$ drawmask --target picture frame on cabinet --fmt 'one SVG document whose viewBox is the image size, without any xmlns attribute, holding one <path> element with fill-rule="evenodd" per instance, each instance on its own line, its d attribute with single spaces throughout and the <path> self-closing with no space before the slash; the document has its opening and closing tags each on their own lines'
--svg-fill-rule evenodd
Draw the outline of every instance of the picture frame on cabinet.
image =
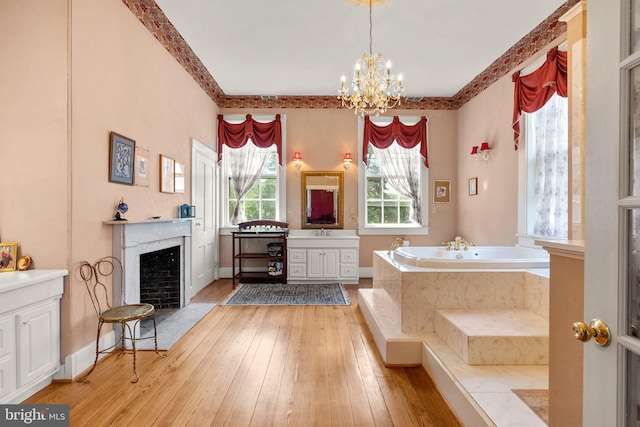
<svg viewBox="0 0 640 427">
<path fill-rule="evenodd" d="M 175 161 L 171 158 L 160 154 L 160 192 L 169 193 L 174 193 L 175 189 L 174 174 L 175 176 Z"/>
<path fill-rule="evenodd" d="M 135 150 L 135 185 L 138 186 L 149 187 L 150 163 L 149 165 L 150 154 L 149 150 L 141 147 L 137 146 Z"/>
<path fill-rule="evenodd" d="M 134 179 L 135 147 L 135 141 L 120 134 L 114 132 L 110 132 L 110 148 L 109 171 L 109 181 L 111 182 L 129 185 L 134 185 Z"/>
<path fill-rule="evenodd" d="M 451 182 L 448 180 L 434 180 L 433 191 L 433 203 L 449 203 L 451 199 Z"/>
<path fill-rule="evenodd" d="M 0 243 L 0 272 L 15 271 L 16 267 L 17 259 L 17 242 L 6 242 L 4 243 Z"/>
<path fill-rule="evenodd" d="M 477 195 L 478 193 L 477 181 L 477 177 L 475 177 L 469 179 L 469 195 L 472 196 Z"/>
</svg>

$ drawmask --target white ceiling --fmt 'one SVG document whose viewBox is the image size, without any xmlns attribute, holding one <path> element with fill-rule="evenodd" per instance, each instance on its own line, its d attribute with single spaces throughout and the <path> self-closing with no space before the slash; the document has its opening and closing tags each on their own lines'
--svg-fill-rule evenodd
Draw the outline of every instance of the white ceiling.
<svg viewBox="0 0 640 427">
<path fill-rule="evenodd" d="M 341 76 L 351 77 L 354 60 L 369 51 L 369 8 L 340 0 L 156 0 L 156 2 L 210 72 L 226 95 L 337 95 Z M 454 95 L 495 60 L 561 6 L 565 0 L 389 0 L 373 8 L 373 52 L 383 54 L 392 64 L 392 71 L 403 75 L 406 96 L 448 97 Z"/>
</svg>

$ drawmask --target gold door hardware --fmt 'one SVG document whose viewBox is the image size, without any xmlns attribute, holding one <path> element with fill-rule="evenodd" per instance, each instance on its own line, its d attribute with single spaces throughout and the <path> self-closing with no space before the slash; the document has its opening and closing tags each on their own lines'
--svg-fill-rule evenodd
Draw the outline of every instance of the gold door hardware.
<svg viewBox="0 0 640 427">
<path fill-rule="evenodd" d="M 576 339 L 582 342 L 586 342 L 594 338 L 596 343 L 601 346 L 607 346 L 610 341 L 609 327 L 602 321 L 598 319 L 594 319 L 587 325 L 582 322 L 575 322 L 573 325 L 573 331 Z"/>
</svg>

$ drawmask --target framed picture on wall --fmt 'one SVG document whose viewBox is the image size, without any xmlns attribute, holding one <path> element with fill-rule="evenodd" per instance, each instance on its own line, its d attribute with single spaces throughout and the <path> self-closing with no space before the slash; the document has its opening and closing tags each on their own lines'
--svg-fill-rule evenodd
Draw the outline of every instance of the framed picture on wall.
<svg viewBox="0 0 640 427">
<path fill-rule="evenodd" d="M 477 183 L 477 177 L 475 177 L 469 179 L 469 195 L 476 195 L 478 194 Z"/>
<path fill-rule="evenodd" d="M 140 186 L 149 187 L 149 174 L 150 170 L 149 166 L 149 150 L 145 149 L 141 147 L 137 146 L 135 150 L 135 185 Z"/>
<path fill-rule="evenodd" d="M 167 156 L 160 154 L 160 191 L 167 193 L 175 193 L 175 183 L 174 179 L 175 173 L 175 161 Z"/>
<path fill-rule="evenodd" d="M 450 181 L 446 180 L 434 180 L 433 193 L 433 199 L 434 203 L 449 203 L 451 199 L 451 192 Z"/>
<path fill-rule="evenodd" d="M 184 193 L 185 189 L 185 165 L 177 161 L 175 162 L 174 177 L 175 185 L 174 183 L 175 193 Z"/>
<path fill-rule="evenodd" d="M 111 131 L 110 136 L 110 154 L 109 181 L 112 182 L 130 185 L 134 185 L 134 172 L 135 150 L 135 141 Z"/>
</svg>

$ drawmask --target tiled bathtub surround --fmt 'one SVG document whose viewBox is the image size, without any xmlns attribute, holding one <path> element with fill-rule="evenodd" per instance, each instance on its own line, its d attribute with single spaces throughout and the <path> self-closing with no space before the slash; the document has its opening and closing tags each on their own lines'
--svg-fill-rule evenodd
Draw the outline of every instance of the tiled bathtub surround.
<svg viewBox="0 0 640 427">
<path fill-rule="evenodd" d="M 542 427 L 546 425 L 510 389 L 548 389 L 548 355 L 549 273 L 548 269 L 534 270 L 470 271 L 440 270 L 401 266 L 388 257 L 385 252 L 374 252 L 374 289 L 359 289 L 359 304 L 383 359 L 389 365 L 423 365 L 464 425 L 485 426 L 513 426 Z"/>
<path fill-rule="evenodd" d="M 373 260 L 373 288 L 383 289 L 388 296 L 390 303 L 387 312 L 397 323 L 402 333 L 425 333 L 434 331 L 435 311 L 439 309 L 511 309 L 531 311 L 548 319 L 549 296 L 548 283 L 548 270 L 484 270 L 480 271 L 466 270 L 442 270 L 414 267 L 402 265 L 389 258 L 385 252 L 376 251 Z"/>
</svg>

